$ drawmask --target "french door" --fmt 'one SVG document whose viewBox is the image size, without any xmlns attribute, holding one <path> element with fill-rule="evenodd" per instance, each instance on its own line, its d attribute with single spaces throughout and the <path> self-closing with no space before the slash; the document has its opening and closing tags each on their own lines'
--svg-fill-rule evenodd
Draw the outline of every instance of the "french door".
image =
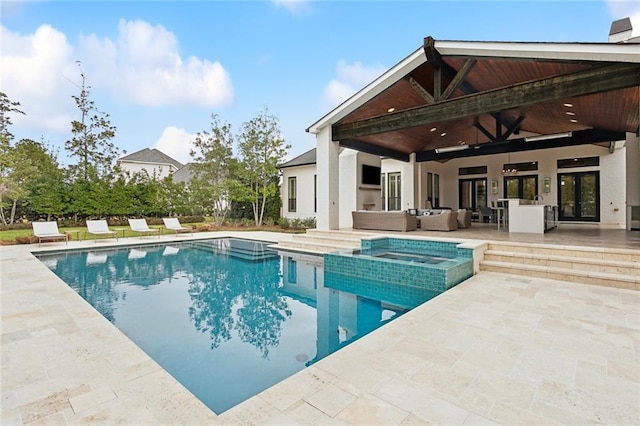
<svg viewBox="0 0 640 426">
<path fill-rule="evenodd" d="M 559 220 L 568 221 L 577 221 L 600 222 L 599 172 L 595 171 L 593 172 L 569 173 L 563 173 L 558 175 L 559 219 Z"/>
<path fill-rule="evenodd" d="M 459 206 L 462 208 L 473 211 L 479 211 L 481 207 L 487 207 L 487 178 L 481 178 L 479 179 L 459 179 Z"/>
</svg>

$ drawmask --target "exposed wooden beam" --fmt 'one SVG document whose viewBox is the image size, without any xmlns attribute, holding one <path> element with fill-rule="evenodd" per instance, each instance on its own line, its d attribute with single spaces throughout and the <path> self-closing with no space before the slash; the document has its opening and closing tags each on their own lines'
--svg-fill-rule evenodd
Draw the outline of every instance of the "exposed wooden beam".
<svg viewBox="0 0 640 426">
<path fill-rule="evenodd" d="M 409 154 L 404 153 L 394 150 L 387 148 L 382 147 L 358 140 L 353 139 L 353 140 L 340 140 L 340 146 L 353 149 L 358 151 L 380 156 L 387 157 L 405 162 L 409 162 Z"/>
<path fill-rule="evenodd" d="M 434 75 L 433 73 L 434 79 L 434 101 L 439 102 L 441 98 L 442 80 L 442 75 L 443 71 L 442 67 L 436 67 L 434 70 Z"/>
<path fill-rule="evenodd" d="M 419 83 L 412 77 L 408 77 L 408 81 L 416 93 L 418 93 L 428 104 L 432 104 L 436 102 L 435 101 L 432 95 Z"/>
<path fill-rule="evenodd" d="M 424 44 L 423 46 L 427 60 L 430 63 L 436 67 L 442 67 L 443 61 L 441 55 L 435 47 L 435 41 L 430 35 L 424 39 Z"/>
<path fill-rule="evenodd" d="M 367 135 L 389 132 L 397 130 L 484 114 L 590 94 L 636 86 L 640 86 L 640 65 L 631 63 L 618 63 L 589 69 L 582 71 L 477 93 L 444 101 L 431 105 L 417 107 L 351 123 L 333 125 L 332 132 L 334 140 L 353 139 Z"/>
<path fill-rule="evenodd" d="M 473 68 L 477 61 L 475 58 L 469 58 L 460 69 L 456 74 L 442 94 L 441 99 L 444 100 L 449 99 L 451 96 L 460 86 L 465 80 L 468 74 Z"/>
<path fill-rule="evenodd" d="M 477 116 L 474 120 L 473 125 L 475 127 L 483 133 L 491 142 L 495 142 L 497 140 L 495 136 L 493 135 L 486 129 L 480 124 L 478 119 Z"/>
<path fill-rule="evenodd" d="M 616 132 L 597 129 L 589 129 L 585 130 L 572 132 L 572 136 L 560 139 L 553 139 L 530 142 L 526 142 L 524 138 L 510 140 L 506 141 L 473 145 L 469 149 L 436 154 L 435 150 L 425 151 L 416 153 L 416 162 L 433 161 L 440 161 L 448 159 L 479 156 L 513 152 L 517 152 L 581 145 L 620 140 L 625 138 L 625 132 Z"/>
<path fill-rule="evenodd" d="M 524 121 L 525 117 L 525 116 L 520 115 L 510 126 L 509 125 L 506 132 L 502 136 L 502 140 L 506 140 L 519 128 L 520 124 Z"/>
</svg>

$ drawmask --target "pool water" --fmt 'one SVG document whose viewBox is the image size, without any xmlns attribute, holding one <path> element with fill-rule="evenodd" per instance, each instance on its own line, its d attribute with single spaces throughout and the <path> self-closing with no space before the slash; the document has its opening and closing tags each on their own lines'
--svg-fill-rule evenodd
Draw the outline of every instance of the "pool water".
<svg viewBox="0 0 640 426">
<path fill-rule="evenodd" d="M 352 292 L 338 290 L 341 278 L 332 277 L 333 288 L 325 287 L 322 257 L 271 251 L 264 243 L 237 239 L 217 239 L 149 246 L 124 247 L 106 250 L 64 252 L 38 255 L 38 258 L 212 410 L 219 414 L 319 360 L 406 312 L 410 308 L 398 304 L 382 290 L 371 293 L 361 291 L 350 282 L 345 284 Z M 413 301 L 413 307 L 433 296 L 419 295 L 425 300 Z"/>
</svg>

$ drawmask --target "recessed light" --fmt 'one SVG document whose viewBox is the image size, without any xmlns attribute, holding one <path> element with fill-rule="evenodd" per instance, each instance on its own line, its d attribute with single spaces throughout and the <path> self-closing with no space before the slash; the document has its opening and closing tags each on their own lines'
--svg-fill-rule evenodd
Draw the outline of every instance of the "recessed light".
<svg viewBox="0 0 640 426">
<path fill-rule="evenodd" d="M 576 123 L 579 121 L 575 119 L 571 119 L 570 122 L 572 123 Z"/>
<path fill-rule="evenodd" d="M 446 134 L 446 132 L 444 132 L 439 135 L 442 137 L 444 137 Z"/>
<path fill-rule="evenodd" d="M 436 131 L 436 127 L 434 127 L 430 129 L 430 132 L 432 132 Z"/>
<path fill-rule="evenodd" d="M 388 113 L 391 113 L 395 111 L 395 109 L 396 108 L 392 107 L 388 109 Z"/>
<path fill-rule="evenodd" d="M 573 116 L 577 115 L 575 113 L 571 111 L 567 111 L 566 114 L 567 115 Z"/>
<path fill-rule="evenodd" d="M 569 103 L 565 103 L 564 105 L 565 107 L 569 107 L 569 108 L 573 107 L 573 104 Z"/>
</svg>

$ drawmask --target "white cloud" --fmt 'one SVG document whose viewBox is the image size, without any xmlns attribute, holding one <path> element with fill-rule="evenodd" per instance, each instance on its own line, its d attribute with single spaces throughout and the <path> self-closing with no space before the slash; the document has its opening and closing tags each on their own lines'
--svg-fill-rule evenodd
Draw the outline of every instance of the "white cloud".
<svg viewBox="0 0 640 426">
<path fill-rule="evenodd" d="M 70 95 L 72 86 L 65 77 L 78 72 L 74 62 L 74 48 L 68 43 L 65 35 L 48 25 L 41 25 L 32 35 L 22 35 L 13 33 L 0 25 L 0 47 L 2 51 L 2 71 L 0 79 L 0 89 L 13 101 L 21 102 L 20 108 L 26 114 L 12 117 L 14 125 L 27 127 L 37 132 L 52 132 L 61 133 L 70 130 L 71 115 L 74 105 Z"/>
<path fill-rule="evenodd" d="M 629 17 L 632 23 L 633 31 L 632 33 L 634 37 L 640 36 L 640 2 L 624 0 L 607 0 L 608 5 L 612 21 Z"/>
<path fill-rule="evenodd" d="M 310 10 L 310 0 L 272 0 L 272 3 L 278 7 L 282 7 L 288 11 L 293 15 L 300 15 Z"/>
<path fill-rule="evenodd" d="M 185 129 L 171 126 L 164 129 L 163 133 L 156 143 L 154 147 L 159 150 L 184 164 L 185 164 L 191 161 L 190 152 L 194 147 L 193 142 L 198 134 L 189 134 Z"/>
<path fill-rule="evenodd" d="M 13 101 L 18 101 L 26 115 L 12 117 L 16 130 L 23 129 L 31 137 L 49 133 L 69 134 L 71 121 L 78 113 L 71 96 L 79 92 L 75 86 L 81 82 L 76 60 L 80 60 L 93 96 L 105 94 L 123 101 L 148 106 L 193 106 L 216 107 L 230 104 L 233 100 L 233 88 L 229 74 L 220 63 L 192 56 L 184 58 L 180 56 L 177 36 L 160 25 L 153 26 L 143 21 L 120 21 L 118 28 L 120 35 L 114 40 L 93 34 L 81 36 L 76 40 L 68 40 L 65 34 L 47 24 L 42 25 L 29 35 L 10 31 L 0 24 L 0 49 L 2 53 L 2 71 L 0 75 L 0 88 Z M 102 102 L 99 107 L 109 110 Z"/>
<path fill-rule="evenodd" d="M 369 66 L 365 66 L 360 62 L 349 64 L 344 61 L 339 61 L 336 66 L 336 77 L 328 83 L 324 90 L 323 98 L 326 107 L 330 108 L 334 107 L 343 102 L 355 93 L 377 78 L 386 71 L 386 67 L 379 64 Z"/>
<path fill-rule="evenodd" d="M 80 37 L 80 52 L 84 62 L 92 65 L 92 74 L 98 83 L 109 86 L 112 92 L 123 99 L 133 101 L 144 106 L 158 106 L 171 105 L 216 107 L 232 103 L 234 94 L 230 76 L 221 64 L 192 56 L 182 59 L 179 53 L 179 44 L 175 35 L 160 25 L 153 26 L 146 22 L 120 20 L 119 25 L 119 34 L 117 40 L 101 39 L 95 34 Z"/>
</svg>

